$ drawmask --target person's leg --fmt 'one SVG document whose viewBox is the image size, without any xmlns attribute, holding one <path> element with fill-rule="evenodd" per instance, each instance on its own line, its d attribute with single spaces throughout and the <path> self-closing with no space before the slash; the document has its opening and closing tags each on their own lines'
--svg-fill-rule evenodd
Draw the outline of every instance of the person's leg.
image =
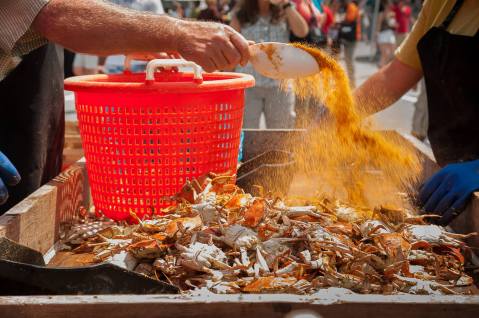
<svg viewBox="0 0 479 318">
<path fill-rule="evenodd" d="M 393 58 L 394 56 L 395 44 L 391 43 L 387 45 L 387 54 L 388 58 L 387 59 L 386 64 L 390 62 Z"/>
<path fill-rule="evenodd" d="M 266 92 L 265 97 L 265 113 L 266 125 L 268 129 L 282 129 L 280 128 L 289 129 L 294 128 L 295 124 L 296 115 L 294 110 L 295 104 L 295 96 L 291 90 L 285 91 L 278 88 L 265 88 Z"/>
<path fill-rule="evenodd" d="M 356 41 L 344 41 L 344 51 L 346 67 L 351 87 L 355 87 L 355 77 L 354 58 L 354 54 L 356 45 Z"/>
<path fill-rule="evenodd" d="M 243 124 L 243 128 L 259 128 L 260 124 L 260 117 L 264 110 L 264 100 L 262 92 L 262 88 L 256 87 L 252 87 L 254 88 L 247 89 L 245 95 L 245 107 Z"/>
<path fill-rule="evenodd" d="M 378 65 L 380 69 L 382 67 L 387 63 L 385 62 L 387 59 L 387 44 L 381 43 L 380 44 L 379 42 L 378 47 L 379 45 L 380 57 Z"/>
</svg>

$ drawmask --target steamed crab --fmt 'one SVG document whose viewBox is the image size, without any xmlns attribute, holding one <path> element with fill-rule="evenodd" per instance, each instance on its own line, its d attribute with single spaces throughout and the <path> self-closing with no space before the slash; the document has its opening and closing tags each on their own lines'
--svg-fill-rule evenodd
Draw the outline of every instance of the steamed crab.
<svg viewBox="0 0 479 318">
<path fill-rule="evenodd" d="M 227 227 L 222 231 L 223 235 L 219 237 L 214 237 L 223 242 L 227 245 L 235 249 L 245 248 L 246 249 L 250 249 L 254 247 L 259 243 L 259 239 L 256 232 L 247 227 L 241 225 L 235 224 Z"/>
<path fill-rule="evenodd" d="M 177 244 L 176 243 L 176 247 L 180 253 L 178 263 L 183 266 L 190 269 L 200 271 L 207 272 L 211 272 L 211 269 L 230 269 L 230 266 L 227 265 L 227 258 L 224 252 L 220 249 L 214 245 L 199 243 L 201 242 L 196 242 L 187 247 Z"/>
<path fill-rule="evenodd" d="M 451 293 L 450 286 L 469 286 L 473 279 L 465 274 L 465 245 L 461 240 L 469 236 L 449 233 L 442 227 L 425 224 L 424 215 L 416 216 L 403 209 L 381 207 L 374 210 L 351 205 L 321 196 L 316 198 L 283 199 L 261 189 L 254 197 L 233 184 L 234 176 L 209 174 L 195 180 L 191 180 L 175 198 L 177 204 L 161 210 L 164 215 L 156 215 L 148 220 L 139 219 L 132 211 L 133 225 L 113 223 L 90 232 L 74 233 L 66 243 L 74 253 L 93 253 L 98 261 L 118 258 L 125 263 L 128 257 L 130 267 L 155 279 L 162 279 L 190 291 L 222 293 L 316 293 L 320 288 L 340 287 L 361 293 Z"/>
<path fill-rule="evenodd" d="M 476 234 L 477 233 L 473 233 L 465 235 L 447 232 L 444 228 L 436 225 L 408 225 L 404 230 L 405 237 L 407 237 L 410 242 L 425 242 L 432 245 L 448 245 L 458 247 L 465 245 L 462 240 Z"/>
</svg>

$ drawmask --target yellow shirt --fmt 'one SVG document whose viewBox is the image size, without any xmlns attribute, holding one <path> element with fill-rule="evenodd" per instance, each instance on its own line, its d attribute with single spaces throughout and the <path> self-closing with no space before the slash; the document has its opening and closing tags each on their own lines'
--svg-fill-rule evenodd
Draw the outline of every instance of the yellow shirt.
<svg viewBox="0 0 479 318">
<path fill-rule="evenodd" d="M 456 0 L 426 0 L 415 24 L 410 34 L 398 49 L 396 50 L 395 55 L 400 61 L 416 69 L 421 71 L 422 69 L 417 49 L 417 45 L 421 38 L 434 26 L 439 26 L 445 19 L 455 4 Z M 479 28 L 479 0 L 465 0 L 461 7 L 447 29 L 449 33 L 468 36 L 474 36 Z"/>
</svg>

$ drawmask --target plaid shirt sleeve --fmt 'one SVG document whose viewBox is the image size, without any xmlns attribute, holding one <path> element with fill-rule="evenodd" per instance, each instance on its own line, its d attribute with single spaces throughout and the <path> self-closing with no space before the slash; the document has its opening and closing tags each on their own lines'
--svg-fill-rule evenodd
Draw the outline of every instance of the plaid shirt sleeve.
<svg viewBox="0 0 479 318">
<path fill-rule="evenodd" d="M 45 39 L 31 29 L 31 25 L 39 12 L 50 0 L 0 0 L 0 81 L 14 68 L 18 65 L 23 55 L 27 54 L 37 48 L 46 43 Z"/>
<path fill-rule="evenodd" d="M 41 9 L 47 4 L 49 0 L 2 0 L 0 7 L 0 50 L 7 52 L 11 51 L 17 42 L 29 29 L 35 18 Z"/>
</svg>

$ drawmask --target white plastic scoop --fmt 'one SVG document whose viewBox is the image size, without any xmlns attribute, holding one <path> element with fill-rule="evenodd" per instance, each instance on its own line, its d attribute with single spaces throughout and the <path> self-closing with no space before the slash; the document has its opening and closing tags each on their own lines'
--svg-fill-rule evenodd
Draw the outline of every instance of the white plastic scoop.
<svg viewBox="0 0 479 318">
<path fill-rule="evenodd" d="M 306 51 L 284 43 L 269 42 L 255 44 L 250 46 L 250 61 L 257 72 L 264 76 L 275 79 L 288 79 L 308 76 L 319 72 L 319 67 L 313 56 Z"/>
</svg>

